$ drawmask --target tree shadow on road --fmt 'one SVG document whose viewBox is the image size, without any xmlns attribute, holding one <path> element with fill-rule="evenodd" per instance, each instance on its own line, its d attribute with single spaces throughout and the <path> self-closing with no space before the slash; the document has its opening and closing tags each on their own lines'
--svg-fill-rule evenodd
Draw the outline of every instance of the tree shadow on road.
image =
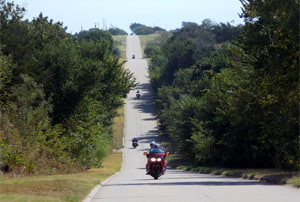
<svg viewBox="0 0 300 202">
<path fill-rule="evenodd" d="M 156 114 L 153 106 L 153 102 L 152 89 L 150 84 L 148 83 L 142 83 L 144 84 L 139 84 L 137 87 L 141 93 L 141 97 L 139 98 L 132 98 L 136 101 L 135 104 L 135 108 L 144 113 L 148 113 L 152 115 L 152 116 L 156 116 Z M 155 117 L 154 120 L 156 119 Z M 152 118 L 151 120 L 153 120 Z"/>
<path fill-rule="evenodd" d="M 189 186 L 193 185 L 212 186 L 242 186 L 265 185 L 270 185 L 270 184 L 263 182 L 255 180 L 247 180 L 239 178 L 231 178 L 220 176 L 211 175 L 205 174 L 196 174 L 188 172 L 189 173 L 185 172 L 174 169 L 167 169 L 166 175 L 163 176 L 157 180 L 155 180 L 149 176 L 149 178 L 143 178 L 135 179 L 133 183 L 129 183 L 109 184 L 103 186 L 161 186 L 165 186 L 184 185 Z M 146 169 L 144 168 L 136 168 L 139 169 Z"/>
</svg>

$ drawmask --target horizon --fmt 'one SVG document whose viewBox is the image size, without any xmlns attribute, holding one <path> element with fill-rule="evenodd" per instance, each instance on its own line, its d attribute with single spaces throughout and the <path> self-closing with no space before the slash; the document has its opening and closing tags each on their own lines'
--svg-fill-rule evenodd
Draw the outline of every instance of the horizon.
<svg viewBox="0 0 300 202">
<path fill-rule="evenodd" d="M 151 27 L 157 26 L 168 31 L 182 28 L 182 22 L 191 22 L 201 24 L 204 19 L 209 19 L 216 23 L 229 23 L 235 26 L 243 23 L 243 19 L 238 16 L 241 12 L 242 5 L 239 0 L 228 0 L 225 2 L 221 0 L 190 0 L 188 4 L 183 0 L 178 0 L 175 2 L 172 0 L 152 0 L 151 2 L 138 0 L 129 0 L 125 1 L 119 0 L 88 0 L 84 1 L 78 0 L 51 0 L 46 1 L 34 0 L 13 0 L 14 3 L 26 9 L 24 19 L 32 20 L 42 13 L 44 17 L 47 17 L 55 22 L 60 22 L 67 28 L 67 32 L 73 34 L 77 33 L 83 30 L 88 30 L 92 28 L 98 28 L 104 30 L 113 27 L 125 30 L 128 34 L 132 33 L 129 27 L 132 23 L 139 23 Z"/>
</svg>

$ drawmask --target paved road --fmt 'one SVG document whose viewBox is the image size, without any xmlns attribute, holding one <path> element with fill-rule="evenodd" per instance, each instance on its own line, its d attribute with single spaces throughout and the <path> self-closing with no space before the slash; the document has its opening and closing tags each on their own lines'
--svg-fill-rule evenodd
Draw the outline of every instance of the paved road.
<svg viewBox="0 0 300 202">
<path fill-rule="evenodd" d="M 149 142 L 156 138 L 156 134 L 157 130 L 155 116 L 152 106 L 152 101 L 151 90 L 147 73 L 147 62 L 142 58 L 138 36 L 128 36 L 127 41 L 127 55 L 128 61 L 125 66 L 132 71 L 136 77 L 142 94 L 140 99 L 135 99 L 135 90 L 131 91 L 126 99 L 125 112 L 125 133 L 124 144 L 125 146 L 123 151 L 124 157 L 122 170 L 117 174 L 101 185 L 97 187 L 91 195 L 92 199 L 85 201 L 104 202 L 149 202 L 157 201 L 174 202 L 220 202 L 259 202 L 291 202 L 300 201 L 300 190 L 285 186 L 269 185 L 257 181 L 198 174 L 168 169 L 165 175 L 156 180 L 145 174 L 146 158 L 141 154 L 149 148 Z M 136 149 L 131 148 L 131 139 L 136 136 L 139 140 L 140 146 Z M 134 53 L 137 59 L 130 59 Z"/>
</svg>

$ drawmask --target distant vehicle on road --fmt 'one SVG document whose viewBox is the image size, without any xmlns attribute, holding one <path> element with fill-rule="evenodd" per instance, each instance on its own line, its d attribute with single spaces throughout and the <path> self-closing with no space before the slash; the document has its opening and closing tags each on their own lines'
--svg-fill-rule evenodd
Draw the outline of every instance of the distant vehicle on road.
<svg viewBox="0 0 300 202">
<path fill-rule="evenodd" d="M 135 59 L 135 55 L 133 53 L 132 58 L 133 59 Z"/>
<path fill-rule="evenodd" d="M 137 148 L 135 147 L 139 146 L 137 138 L 133 138 L 132 140 L 132 144 L 133 148 Z"/>
<path fill-rule="evenodd" d="M 136 92 L 136 97 L 139 99 L 141 95 L 140 91 L 138 89 Z"/>
</svg>

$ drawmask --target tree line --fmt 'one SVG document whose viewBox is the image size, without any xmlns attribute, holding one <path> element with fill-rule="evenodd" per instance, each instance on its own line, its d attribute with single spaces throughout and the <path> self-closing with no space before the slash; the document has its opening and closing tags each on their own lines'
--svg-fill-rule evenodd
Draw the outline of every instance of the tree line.
<svg viewBox="0 0 300 202">
<path fill-rule="evenodd" d="M 78 171 L 93 166 L 101 166 L 102 160 L 113 149 L 112 120 L 117 114 L 117 110 L 123 103 L 123 99 L 135 84 L 135 80 L 131 73 L 124 69 L 121 61 L 115 50 L 111 34 L 107 31 L 92 29 L 72 35 L 67 33 L 61 22 L 54 22 L 41 14 L 31 21 L 23 20 L 25 9 L 13 3 L 4 0 L 0 0 L 0 121 L 0 163 L 2 171 L 18 174 L 49 174 Z"/>
<path fill-rule="evenodd" d="M 154 90 L 155 102 L 160 123 L 160 131 L 172 139 L 179 153 L 192 160 L 198 165 L 255 168 L 274 168 L 299 169 L 299 148 L 299 20 L 299 1 L 291 0 L 282 1 L 278 0 L 267 1 L 259 0 L 240 0 L 242 7 L 240 17 L 244 18 L 245 25 L 232 26 L 228 23 L 217 24 L 208 19 L 204 20 L 201 25 L 195 23 L 185 22 L 181 28 L 171 33 L 169 37 L 160 37 L 156 43 L 148 44 L 144 53 L 151 58 L 150 71 L 151 82 Z"/>
<path fill-rule="evenodd" d="M 157 26 L 153 27 L 147 26 L 140 23 L 133 23 L 129 26 L 132 32 L 137 35 L 147 35 L 152 34 L 156 32 L 162 31 L 166 31 L 165 30 Z"/>
</svg>

